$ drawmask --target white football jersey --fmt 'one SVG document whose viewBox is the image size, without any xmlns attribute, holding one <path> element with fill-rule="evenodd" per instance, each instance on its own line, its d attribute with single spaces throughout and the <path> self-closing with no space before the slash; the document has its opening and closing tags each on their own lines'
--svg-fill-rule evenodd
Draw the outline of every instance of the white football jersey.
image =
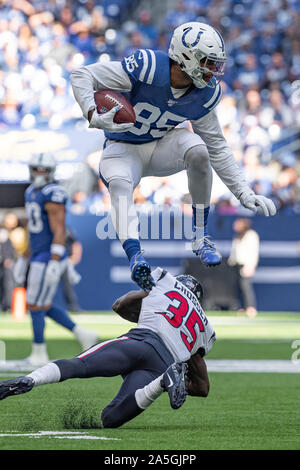
<svg viewBox="0 0 300 470">
<path fill-rule="evenodd" d="M 208 320 L 201 307 L 197 298 L 191 291 L 168 272 L 158 267 L 151 273 L 157 285 L 152 289 L 148 296 L 143 299 L 137 328 L 146 328 L 155 332 L 162 340 L 173 356 L 176 362 L 186 361 L 201 348 L 204 356 L 209 352 L 216 338 L 215 332 Z"/>
</svg>

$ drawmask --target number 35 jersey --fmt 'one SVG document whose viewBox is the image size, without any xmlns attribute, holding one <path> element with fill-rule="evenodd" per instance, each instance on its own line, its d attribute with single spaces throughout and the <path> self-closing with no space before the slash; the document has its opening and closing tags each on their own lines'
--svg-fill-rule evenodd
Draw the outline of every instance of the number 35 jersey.
<svg viewBox="0 0 300 470">
<path fill-rule="evenodd" d="M 148 296 L 143 299 L 137 328 L 146 328 L 155 332 L 162 340 L 173 356 L 175 361 L 187 361 L 193 355 L 198 352 L 203 356 L 207 354 L 211 349 L 216 338 L 215 332 L 203 311 L 195 295 L 167 271 L 157 268 L 151 273 L 157 285 L 152 288 Z"/>
<path fill-rule="evenodd" d="M 50 184 L 38 189 L 31 185 L 26 189 L 25 196 L 25 206 L 28 223 L 29 238 L 31 251 L 31 260 L 33 259 L 37 261 L 48 261 L 50 254 L 50 249 L 53 238 L 53 234 L 50 227 L 48 216 L 45 206 L 46 203 L 51 202 L 65 205 L 67 201 L 67 193 L 63 187 L 54 183 L 55 184 Z"/>
<path fill-rule="evenodd" d="M 129 131 L 122 133 L 105 132 L 105 136 L 109 139 L 123 141 L 138 144 L 149 142 L 163 137 L 170 129 L 187 120 L 198 120 L 210 112 L 219 102 L 221 98 L 221 88 L 219 84 L 215 88 L 205 87 L 201 89 L 194 87 L 184 95 L 179 98 L 175 98 L 172 92 L 170 80 L 170 59 L 165 52 L 146 49 L 138 50 L 132 55 L 123 59 L 121 63 L 124 71 L 128 75 L 132 87 L 130 92 L 123 93 L 133 106 L 136 114 L 136 124 Z"/>
</svg>

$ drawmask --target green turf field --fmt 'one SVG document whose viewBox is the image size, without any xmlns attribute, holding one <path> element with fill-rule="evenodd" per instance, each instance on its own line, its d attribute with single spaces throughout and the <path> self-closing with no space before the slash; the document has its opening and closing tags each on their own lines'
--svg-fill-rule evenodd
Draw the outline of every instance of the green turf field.
<svg viewBox="0 0 300 470">
<path fill-rule="evenodd" d="M 101 409 L 113 398 L 121 382 L 121 378 L 75 380 L 40 387 L 23 396 L 10 397 L 0 403 L 0 449 L 81 450 L 165 450 L 240 449 L 300 449 L 300 376 L 294 373 L 230 373 L 210 372 L 211 389 L 208 398 L 188 397 L 182 408 L 175 411 L 170 408 L 167 394 L 163 394 L 149 409 L 121 428 L 113 430 L 99 429 Z M 262 313 L 254 319 L 238 317 L 234 314 L 211 312 L 208 316 L 217 333 L 217 341 L 207 359 L 269 359 L 290 360 L 295 351 L 292 346 L 299 339 L 299 361 L 300 357 L 300 314 Z M 29 355 L 31 346 L 31 325 L 28 317 L 21 323 L 13 322 L 9 314 L 0 314 L 0 339 L 5 343 L 7 359 L 21 359 Z M 73 315 L 74 319 L 84 326 L 96 329 L 103 340 L 125 333 L 133 325 L 108 312 L 104 313 L 90 313 L 85 315 Z M 59 328 L 50 319 L 47 323 L 46 334 L 50 359 L 68 358 L 79 353 L 79 348 L 71 333 Z M 12 377 L 13 373 L 1 373 L 0 380 Z"/>
</svg>

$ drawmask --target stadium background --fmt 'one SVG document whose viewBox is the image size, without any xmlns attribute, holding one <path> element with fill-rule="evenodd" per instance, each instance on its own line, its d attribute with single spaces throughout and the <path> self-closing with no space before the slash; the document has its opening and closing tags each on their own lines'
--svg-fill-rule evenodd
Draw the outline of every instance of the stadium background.
<svg viewBox="0 0 300 470">
<path fill-rule="evenodd" d="M 198 20 L 213 24 L 223 35 L 227 46 L 228 64 L 222 85 L 224 97 L 218 107 L 218 114 L 225 136 L 252 187 L 259 193 L 272 198 L 278 208 L 278 215 L 270 220 L 259 216 L 253 217 L 253 226 L 258 232 L 262 242 L 259 266 L 254 280 L 259 310 L 299 310 L 300 256 L 300 160 L 300 3 L 293 0 L 269 0 L 260 2 L 223 0 L 154 1 L 107 0 L 99 1 L 2 1 L 0 5 L 0 192 L 2 221 L 8 211 L 17 214 L 19 229 L 24 223 L 23 192 L 28 180 L 28 161 L 34 152 L 54 151 L 58 162 L 57 176 L 69 191 L 68 222 L 83 246 L 83 257 L 78 269 L 82 275 L 82 282 L 76 287 L 82 308 L 91 310 L 110 309 L 114 298 L 133 286 L 129 278 L 128 264 L 117 240 L 99 240 L 95 234 L 100 215 L 109 211 L 109 195 L 96 176 L 103 138 L 102 131 L 89 130 L 73 97 L 69 79 L 70 72 L 80 65 L 119 59 L 141 47 L 166 50 L 174 27 L 188 21 Z M 145 178 L 135 193 L 135 201 L 143 217 L 147 217 L 154 203 L 169 208 L 178 208 L 177 217 L 181 217 L 182 202 L 188 201 L 186 175 L 179 174 L 165 179 Z M 213 185 L 210 229 L 226 259 L 233 235 L 232 222 L 238 216 L 250 216 L 215 175 Z M 177 272 L 182 270 L 186 255 L 178 241 L 169 242 L 156 240 L 145 247 L 152 265 L 161 265 Z M 216 292 L 224 280 L 225 266 L 216 282 Z M 207 278 L 213 275 L 207 269 L 203 274 Z M 2 227 L 2 237 L 7 228 Z"/>
</svg>

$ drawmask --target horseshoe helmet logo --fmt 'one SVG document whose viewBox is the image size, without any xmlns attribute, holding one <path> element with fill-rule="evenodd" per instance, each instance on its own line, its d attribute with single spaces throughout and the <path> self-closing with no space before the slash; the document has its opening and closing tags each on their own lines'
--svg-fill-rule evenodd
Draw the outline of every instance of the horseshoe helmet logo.
<svg viewBox="0 0 300 470">
<path fill-rule="evenodd" d="M 189 43 L 189 44 L 186 42 L 185 37 L 192 29 L 192 27 L 188 27 L 185 31 L 183 35 L 182 36 L 182 42 L 184 46 L 189 48 L 190 47 L 194 47 L 199 43 L 201 35 L 203 34 L 203 31 L 199 31 L 196 39 L 193 43 Z"/>
</svg>

